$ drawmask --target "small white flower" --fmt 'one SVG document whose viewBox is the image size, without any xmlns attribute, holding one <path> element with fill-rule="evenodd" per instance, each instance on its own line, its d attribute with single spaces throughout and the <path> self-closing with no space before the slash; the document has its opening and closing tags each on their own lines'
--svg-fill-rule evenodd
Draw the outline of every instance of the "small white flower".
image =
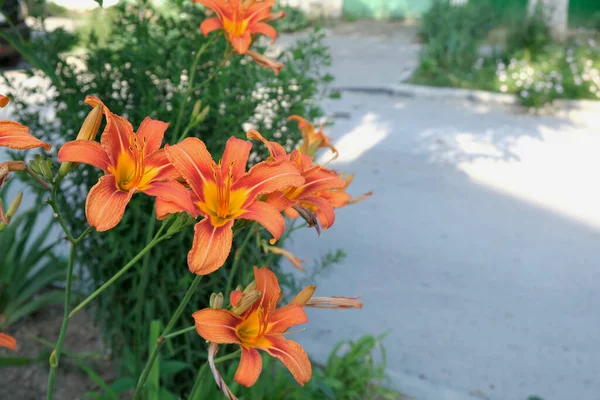
<svg viewBox="0 0 600 400">
<path fill-rule="evenodd" d="M 582 80 L 578 77 L 575 77 L 574 80 L 575 85 L 579 86 L 580 85 L 582 84 Z"/>
<path fill-rule="evenodd" d="M 593 65 L 593 61 L 588 59 L 585 64 L 587 65 L 585 66 L 591 67 Z"/>
<path fill-rule="evenodd" d="M 559 84 L 560 85 L 557 85 L 555 89 L 557 93 L 562 94 L 564 92 L 564 88 Z"/>
<path fill-rule="evenodd" d="M 517 80 L 515 83 L 517 87 L 521 87 L 523 85 L 523 81 L 521 80 Z"/>
<path fill-rule="evenodd" d="M 547 82 L 546 84 L 546 88 L 550 89 L 551 88 L 554 86 L 552 82 Z"/>
<path fill-rule="evenodd" d="M 507 85 L 501 85 L 500 87 L 500 91 L 502 92 L 506 92 L 508 89 Z"/>
<path fill-rule="evenodd" d="M 590 86 L 589 90 L 591 90 L 589 91 L 593 93 L 597 92 L 597 90 L 596 86 L 592 86 L 594 85 Z"/>
<path fill-rule="evenodd" d="M 526 98 L 530 97 L 529 96 L 529 92 L 526 90 L 522 90 L 520 93 L 521 97 Z"/>
</svg>

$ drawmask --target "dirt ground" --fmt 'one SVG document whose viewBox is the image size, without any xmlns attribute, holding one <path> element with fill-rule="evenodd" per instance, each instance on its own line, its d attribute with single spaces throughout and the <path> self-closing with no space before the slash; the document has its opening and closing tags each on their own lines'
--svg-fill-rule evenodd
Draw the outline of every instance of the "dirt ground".
<svg viewBox="0 0 600 400">
<path fill-rule="evenodd" d="M 34 319 L 29 319 L 10 328 L 5 332 L 17 338 L 18 344 L 17 350 L 0 349 L 0 357 L 18 357 L 35 358 L 42 354 L 44 359 L 32 365 L 18 367 L 2 368 L 0 374 L 0 399 L 7 400 L 40 400 L 45 398 L 49 366 L 47 358 L 51 350 L 47 347 L 37 342 L 34 338 L 41 338 L 50 342 L 55 343 L 59 333 L 62 321 L 62 308 L 54 307 L 36 315 Z M 91 318 L 81 312 L 70 321 L 66 342 L 63 350 L 71 354 L 85 353 L 93 355 L 84 362 L 109 383 L 116 378 L 111 368 L 111 364 L 107 357 L 100 335 Z M 94 390 L 98 387 L 78 365 L 63 355 L 60 361 L 60 365 L 57 373 L 54 398 L 58 400 L 77 400 L 91 397 L 83 395 L 88 391 Z"/>
</svg>

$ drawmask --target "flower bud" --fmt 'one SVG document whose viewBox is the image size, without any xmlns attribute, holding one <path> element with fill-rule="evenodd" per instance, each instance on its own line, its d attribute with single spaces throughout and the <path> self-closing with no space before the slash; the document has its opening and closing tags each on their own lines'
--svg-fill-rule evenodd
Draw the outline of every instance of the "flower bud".
<svg viewBox="0 0 600 400">
<path fill-rule="evenodd" d="M 5 215 L 2 207 L 2 203 L 0 200 L 0 233 L 4 230 L 10 222 L 12 218 L 16 213 L 21 204 L 23 196 L 23 193 L 19 193 L 13 201 L 9 207 Z"/>
<path fill-rule="evenodd" d="M 250 308 L 251 308 L 254 303 L 260 298 L 261 292 L 257 290 L 252 290 L 243 295 L 237 302 L 236 306 L 232 308 L 232 312 L 237 315 L 241 315 Z"/>
<path fill-rule="evenodd" d="M 77 136 L 76 140 L 86 140 L 93 141 L 98 133 L 103 117 L 103 108 L 101 104 L 97 104 L 90 112 L 87 116 L 83 123 L 81 128 Z M 59 176 L 63 177 L 67 175 L 72 166 L 75 166 L 79 163 L 65 162 L 61 164 L 59 171 Z"/>
<path fill-rule="evenodd" d="M 52 181 L 53 176 L 52 165 L 52 161 L 49 159 L 47 159 L 38 154 L 33 161 L 30 162 L 31 169 L 36 173 L 41 176 L 48 181 Z"/>
<path fill-rule="evenodd" d="M 210 298 L 210 300 L 209 304 L 211 308 L 220 309 L 222 309 L 224 300 L 224 297 L 222 293 L 217 294 L 213 293 Z"/>
<path fill-rule="evenodd" d="M 186 212 L 182 212 L 176 214 L 173 221 L 169 227 L 167 231 L 167 235 L 173 235 L 182 231 L 189 226 L 193 225 L 197 220 L 192 216 Z"/>
<path fill-rule="evenodd" d="M 3 108 L 8 105 L 8 104 L 10 100 L 8 96 L 2 95 L 0 93 L 0 108 Z"/>
<path fill-rule="evenodd" d="M 315 293 L 316 287 L 315 285 L 310 285 L 305 288 L 300 292 L 296 295 L 296 297 L 288 304 L 298 304 L 302 306 L 305 306 L 307 302 L 311 299 L 314 293 Z"/>
<path fill-rule="evenodd" d="M 306 303 L 306 307 L 322 308 L 341 309 L 349 309 L 347 308 L 361 309 L 363 306 L 363 304 L 357 300 L 358 296 L 353 298 L 347 297 L 331 296 L 333 297 L 313 297 Z"/>
<path fill-rule="evenodd" d="M 302 265 L 305 261 L 296 257 L 291 253 L 285 249 L 274 246 L 269 246 L 265 245 L 264 247 L 266 251 L 268 251 L 274 254 L 281 255 L 288 259 L 292 265 L 300 271 L 304 272 Z"/>
</svg>

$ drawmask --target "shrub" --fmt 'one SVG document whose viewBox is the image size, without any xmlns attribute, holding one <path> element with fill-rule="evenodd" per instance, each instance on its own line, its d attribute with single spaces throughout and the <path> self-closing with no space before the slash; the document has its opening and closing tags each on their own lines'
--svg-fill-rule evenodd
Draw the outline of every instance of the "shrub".
<svg viewBox="0 0 600 400">
<path fill-rule="evenodd" d="M 50 77 L 53 87 L 40 94 L 39 89 L 13 86 L 12 91 L 21 120 L 41 139 L 58 144 L 74 139 L 87 109 L 82 102 L 86 95 L 96 95 L 110 104 L 111 111 L 139 124 L 145 116 L 172 122 L 166 138 L 170 141 L 186 91 L 193 55 L 206 41 L 197 28 L 205 13 L 195 5 L 178 6 L 179 1 L 173 1 L 166 7 L 157 10 L 147 0 L 140 0 L 131 4 L 122 4 L 113 10 L 112 30 L 101 43 L 93 30 L 87 38 L 87 53 L 78 55 L 64 53 L 74 45 L 73 37 L 62 31 L 40 36 L 24 49 L 35 68 L 28 74 L 39 78 Z M 245 128 L 252 126 L 291 149 L 300 138 L 300 133 L 285 120 L 288 115 L 297 114 L 313 120 L 322 113 L 317 103 L 327 92 L 326 83 L 332 80 L 323 70 L 330 62 L 329 52 L 322 42 L 323 35 L 317 31 L 278 57 L 286 66 L 277 76 L 239 56 L 230 57 L 226 66 L 217 72 L 215 60 L 220 59 L 225 51 L 224 40 L 210 46 L 198 64 L 197 75 L 212 82 L 194 88 L 192 97 L 210 110 L 203 123 L 190 128 L 187 135 L 202 138 L 212 154 L 220 154 L 229 136 L 245 137 Z M 192 278 L 185 267 L 193 232 L 189 231 L 166 242 L 144 259 L 141 267 L 133 269 L 96 300 L 96 318 L 104 332 L 113 355 L 117 357 L 127 348 L 134 349 L 137 376 L 145 360 L 151 321 L 173 314 Z M 158 228 L 153 217 L 153 201 L 139 195 L 132 202 L 121 223 L 109 232 L 91 235 L 79 247 L 78 259 L 83 260 L 91 278 L 90 287 L 97 287 L 113 275 L 136 254 Z M 184 315 L 206 306 L 211 293 L 234 283 L 245 281 L 252 265 L 264 263 L 265 256 L 259 249 L 247 250 L 239 261 L 240 267 L 232 272 L 233 260 L 203 281 Z M 69 173 L 70 186 L 65 189 L 62 209 L 66 211 L 72 228 L 85 225 L 85 201 L 87 190 L 98 180 L 98 170 L 81 166 Z M 200 363 L 206 355 L 200 346 L 193 345 L 188 334 L 169 341 L 170 355 L 182 357 L 189 363 Z M 190 373 L 188 369 L 169 379 L 165 386 L 182 394 L 189 389 Z M 235 239 L 231 254 L 250 240 L 261 240 L 268 237 L 263 230 L 248 230 Z M 194 110 L 193 102 L 183 113 L 180 132 L 186 127 Z M 278 257 L 269 257 L 267 261 L 277 270 Z M 50 118 L 44 114 L 46 107 L 57 110 Z M 146 280 L 139 279 L 140 268 L 147 271 Z M 293 281 L 282 274 L 283 282 L 292 285 Z"/>
</svg>

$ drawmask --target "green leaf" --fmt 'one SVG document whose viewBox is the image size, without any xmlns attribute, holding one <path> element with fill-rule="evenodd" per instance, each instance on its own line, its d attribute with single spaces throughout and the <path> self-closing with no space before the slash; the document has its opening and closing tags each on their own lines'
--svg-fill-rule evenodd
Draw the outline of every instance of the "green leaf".
<svg viewBox="0 0 600 400">
<path fill-rule="evenodd" d="M 160 355 L 158 355 L 151 368 L 148 378 L 146 386 L 148 400 L 160 400 Z M 152 320 L 150 328 L 150 332 L 149 355 L 153 352 L 156 347 L 162 328 L 162 322 L 159 320 Z"/>
<path fill-rule="evenodd" d="M 160 364 L 160 375 L 164 377 L 165 376 L 175 374 L 187 369 L 191 366 L 181 361 L 171 360 L 169 361 L 165 361 Z"/>
<path fill-rule="evenodd" d="M 116 394 L 102 378 L 91 368 L 82 361 L 77 359 L 72 359 L 88 376 L 95 383 L 104 391 L 106 396 L 111 399 L 118 400 L 118 398 Z"/>
<path fill-rule="evenodd" d="M 0 359 L 0 368 L 7 367 L 23 366 L 35 364 L 41 362 L 40 358 L 34 358 L 14 357 L 4 357 Z"/>
</svg>

